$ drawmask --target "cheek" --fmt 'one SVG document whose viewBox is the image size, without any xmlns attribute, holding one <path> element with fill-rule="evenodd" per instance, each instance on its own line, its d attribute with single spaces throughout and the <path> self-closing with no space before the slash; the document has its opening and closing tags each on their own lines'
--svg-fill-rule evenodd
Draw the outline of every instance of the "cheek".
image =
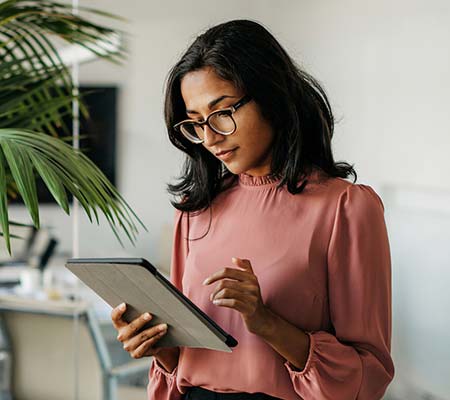
<svg viewBox="0 0 450 400">
<path fill-rule="evenodd" d="M 236 133 L 239 135 L 239 140 L 242 145 L 248 145 L 254 148 L 258 148 L 263 149 L 267 147 L 271 144 L 273 138 L 273 134 L 272 129 L 269 123 L 264 119 L 256 111 L 252 110 L 253 112 L 249 113 L 248 118 L 239 122 Z"/>
<path fill-rule="evenodd" d="M 256 149 L 263 151 L 270 147 L 273 139 L 273 135 L 272 131 L 271 126 L 263 121 L 258 122 L 260 123 L 255 123 L 249 128 L 248 133 L 248 143 L 250 144 Z"/>
</svg>

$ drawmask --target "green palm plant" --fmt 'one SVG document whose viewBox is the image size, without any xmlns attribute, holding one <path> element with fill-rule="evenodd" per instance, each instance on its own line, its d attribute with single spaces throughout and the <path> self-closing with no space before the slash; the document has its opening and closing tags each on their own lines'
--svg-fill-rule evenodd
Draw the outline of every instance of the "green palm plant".
<svg viewBox="0 0 450 400">
<path fill-rule="evenodd" d="M 39 228 L 39 209 L 36 191 L 36 180 L 40 176 L 59 205 L 66 213 L 70 212 L 67 191 L 79 200 L 91 223 L 95 219 L 98 225 L 98 211 L 104 214 L 118 241 L 123 245 L 118 230 L 122 229 L 134 245 L 137 233 L 137 223 L 145 227 L 117 190 L 97 167 L 82 153 L 66 143 L 68 137 L 58 137 L 57 130 L 68 131 L 62 117 L 72 114 L 72 102 L 76 98 L 80 103 L 80 111 L 87 116 L 87 111 L 74 89 L 70 71 L 61 58 L 56 45 L 58 41 L 80 46 L 111 62 L 120 63 L 127 53 L 121 45 L 114 51 L 110 51 L 112 42 L 121 32 L 99 25 L 73 13 L 70 5 L 44 0 L 8 0 L 0 3 L 0 229 L 8 250 L 11 254 L 8 200 L 20 194 L 35 226 Z M 110 14 L 82 7 L 83 12 L 115 18 Z"/>
</svg>

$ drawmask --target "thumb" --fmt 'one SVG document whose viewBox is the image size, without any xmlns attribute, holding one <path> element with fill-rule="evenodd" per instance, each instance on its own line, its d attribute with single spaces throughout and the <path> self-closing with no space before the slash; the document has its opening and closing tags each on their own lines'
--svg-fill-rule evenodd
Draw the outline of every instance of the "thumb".
<svg viewBox="0 0 450 400">
<path fill-rule="evenodd" d="M 250 261 L 247 259 L 243 259 L 235 257 L 232 257 L 232 262 L 239 267 L 247 270 L 252 271 L 252 267 Z"/>
</svg>

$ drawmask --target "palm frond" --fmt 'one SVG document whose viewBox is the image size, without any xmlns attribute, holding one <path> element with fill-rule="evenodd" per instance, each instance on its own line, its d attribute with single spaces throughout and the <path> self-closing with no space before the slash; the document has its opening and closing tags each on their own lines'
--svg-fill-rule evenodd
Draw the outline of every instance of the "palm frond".
<svg viewBox="0 0 450 400">
<path fill-rule="evenodd" d="M 0 129 L 0 221 L 7 245 L 10 250 L 7 203 L 5 185 L 5 171 L 9 168 L 20 193 L 36 227 L 39 227 L 39 219 L 38 204 L 32 168 L 40 175 L 55 199 L 68 215 L 70 212 L 66 190 L 72 193 L 80 202 L 92 223 L 92 214 L 94 214 L 98 225 L 97 208 L 104 214 L 118 241 L 122 244 L 119 234 L 118 226 L 134 245 L 137 231 L 136 221 L 146 230 L 146 228 L 119 193 L 92 161 L 83 154 L 62 141 L 45 134 L 24 130 Z"/>
<path fill-rule="evenodd" d="M 11 254 L 10 236 L 8 219 L 7 200 L 7 194 L 6 171 L 5 165 L 6 163 L 3 154 L 0 148 L 0 222 L 2 230 L 3 235 L 5 238 L 6 243 L 8 252 Z"/>
<path fill-rule="evenodd" d="M 79 200 L 91 223 L 95 219 L 98 225 L 98 212 L 103 213 L 120 243 L 119 228 L 133 244 L 137 233 L 136 221 L 145 229 L 145 227 L 126 202 L 98 168 L 85 156 L 60 139 L 54 138 L 61 127 L 67 133 L 63 117 L 72 113 L 71 102 L 79 100 L 81 114 L 88 118 L 88 113 L 81 98 L 75 94 L 69 69 L 62 60 L 56 45 L 56 40 L 80 46 L 101 57 L 115 63 L 121 63 L 126 54 L 124 47 L 115 40 L 118 34 L 125 36 L 124 32 L 99 25 L 72 13 L 71 5 L 48 0 L 7 0 L 0 3 L 0 227 L 10 253 L 10 238 L 7 203 L 9 197 L 21 196 L 35 226 L 39 227 L 39 216 L 35 182 L 36 176 L 40 176 L 61 208 L 69 215 L 70 211 L 67 190 Z M 81 6 L 82 12 L 119 19 L 111 14 Z M 43 130 L 50 134 L 37 133 Z"/>
<path fill-rule="evenodd" d="M 107 60 L 119 63 L 124 59 L 126 51 L 120 44 L 111 51 L 111 38 L 124 33 L 91 22 L 77 15 L 72 14 L 71 5 L 41 0 L 9 0 L 0 3 L 0 103 L 2 108 L 0 112 L 0 127 L 45 130 L 56 136 L 56 127 L 64 127 L 63 116 L 71 113 L 71 103 L 74 98 L 70 71 L 61 59 L 53 38 L 57 38 L 70 44 L 76 44 Z M 84 11 L 94 14 L 117 18 L 107 13 L 82 7 Z M 80 111 L 85 117 L 89 116 L 81 100 Z"/>
<path fill-rule="evenodd" d="M 17 222 L 13 221 L 8 221 L 8 226 L 25 227 L 33 227 L 33 225 L 22 223 Z M 20 239 L 26 239 L 22 236 L 12 234 L 8 232 L 9 238 Z M 2 237 L 6 235 L 2 232 L 0 232 L 0 237 Z M 9 254 L 11 254 L 11 250 L 9 245 L 8 248 Z"/>
</svg>

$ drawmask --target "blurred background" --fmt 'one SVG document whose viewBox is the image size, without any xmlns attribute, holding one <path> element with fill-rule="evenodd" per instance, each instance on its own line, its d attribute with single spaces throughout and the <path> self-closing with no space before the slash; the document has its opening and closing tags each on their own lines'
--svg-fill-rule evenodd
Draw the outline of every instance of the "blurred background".
<svg viewBox="0 0 450 400">
<path fill-rule="evenodd" d="M 126 18 L 128 22 L 99 20 L 127 32 L 128 59 L 121 67 L 101 60 L 91 60 L 80 65 L 81 90 L 104 88 L 98 98 L 93 99 L 91 111 L 105 133 L 96 149 L 120 192 L 149 229 L 148 233 L 141 232 L 136 246 L 121 248 L 103 218 L 99 226 L 90 223 L 84 214 L 80 217 L 80 257 L 134 256 L 147 258 L 167 275 L 169 271 L 174 209 L 170 204 L 165 184 L 176 181 L 184 157 L 167 139 L 163 117 L 163 97 L 165 81 L 169 70 L 196 36 L 212 25 L 236 18 L 252 19 L 264 24 L 298 63 L 321 82 L 329 97 L 337 121 L 333 143 L 335 159 L 353 163 L 358 175 L 358 182 L 372 186 L 383 200 L 392 256 L 393 300 L 393 329 L 392 352 L 397 373 L 384 399 L 450 399 L 450 293 L 450 195 L 449 134 L 450 118 L 448 92 L 450 88 L 450 3 L 445 0 L 354 1 L 252 0 L 205 1 L 83 0 L 80 5 L 101 9 Z M 55 258 L 63 259 L 71 256 L 73 220 L 55 205 L 43 201 L 40 209 L 43 224 L 49 226 L 59 242 Z M 27 210 L 18 204 L 10 207 L 11 219 L 24 222 L 30 221 Z"/>
</svg>

